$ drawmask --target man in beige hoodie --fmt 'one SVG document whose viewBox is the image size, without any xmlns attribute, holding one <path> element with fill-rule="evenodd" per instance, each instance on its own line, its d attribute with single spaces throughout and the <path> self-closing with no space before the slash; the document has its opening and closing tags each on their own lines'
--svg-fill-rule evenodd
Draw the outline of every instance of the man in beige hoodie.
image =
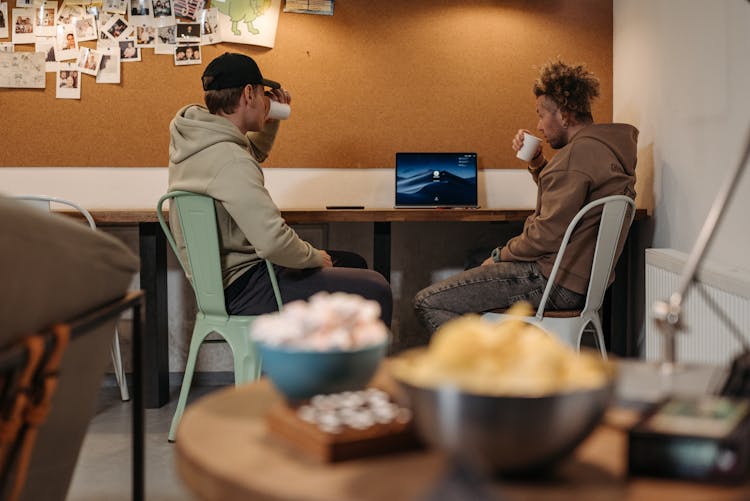
<svg viewBox="0 0 750 501">
<path fill-rule="evenodd" d="M 522 233 L 493 250 L 480 267 L 471 269 L 425 288 L 415 296 L 415 308 L 418 315 L 431 332 L 445 322 L 462 314 L 507 308 L 517 301 L 524 300 L 538 306 L 567 226 L 579 210 L 589 202 L 611 195 L 626 195 L 634 199 L 635 173 L 638 129 L 626 124 L 594 124 L 590 102 L 599 95 L 599 80 L 582 66 L 572 66 L 556 60 L 544 66 L 533 88 L 539 120 L 537 127 L 551 147 L 559 151 L 548 161 L 540 145 L 527 168 L 538 187 L 535 212 L 527 218 Z M 587 214 L 573 233 L 547 304 L 548 310 L 579 309 L 584 305 L 601 209 Z M 512 142 L 512 148 L 517 151 L 522 147 L 524 130 L 519 130 Z M 622 241 L 617 254 L 622 251 Z"/>
<path fill-rule="evenodd" d="M 220 245 L 221 265 L 228 313 L 242 315 L 258 314 L 273 311 L 276 305 L 266 266 L 258 266 L 266 258 L 274 264 L 283 302 L 304 299 L 319 291 L 355 293 L 380 303 L 382 320 L 390 326 L 392 299 L 389 283 L 379 274 L 365 268 L 366 264 L 360 256 L 349 252 L 320 250 L 303 240 L 288 226 L 264 185 L 264 176 L 260 164 L 269 154 L 279 128 L 279 120 L 268 119 L 269 99 L 290 103 L 290 95 L 279 83 L 264 79 L 254 59 L 242 54 L 226 52 L 208 64 L 202 77 L 206 107 L 191 104 L 180 110 L 170 124 L 169 173 L 169 190 L 184 190 L 208 195 L 215 199 Z M 170 221 L 179 247 L 184 245 L 176 214 L 171 212 Z"/>
</svg>

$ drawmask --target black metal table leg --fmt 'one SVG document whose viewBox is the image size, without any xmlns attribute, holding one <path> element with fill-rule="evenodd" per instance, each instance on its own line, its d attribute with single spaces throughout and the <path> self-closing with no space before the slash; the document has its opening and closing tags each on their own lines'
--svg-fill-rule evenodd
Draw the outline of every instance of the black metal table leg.
<svg viewBox="0 0 750 501">
<path fill-rule="evenodd" d="M 132 440 L 132 499 L 138 501 L 143 500 L 145 495 L 144 491 L 145 479 L 145 455 L 144 436 L 145 432 L 144 419 L 143 384 L 143 358 L 142 327 L 143 321 L 141 305 L 140 301 L 133 306 L 132 356 L 133 372 Z"/>
<path fill-rule="evenodd" d="M 146 299 L 143 366 L 144 370 L 144 402 L 146 408 L 157 408 L 169 402 L 168 332 L 167 309 L 167 286 L 166 239 L 157 222 L 141 222 L 139 226 L 139 240 L 141 264 L 140 276 L 141 288 L 145 291 Z"/>
<path fill-rule="evenodd" d="M 390 282 L 391 262 L 391 222 L 374 222 L 373 261 L 373 269 L 378 272 Z"/>
</svg>

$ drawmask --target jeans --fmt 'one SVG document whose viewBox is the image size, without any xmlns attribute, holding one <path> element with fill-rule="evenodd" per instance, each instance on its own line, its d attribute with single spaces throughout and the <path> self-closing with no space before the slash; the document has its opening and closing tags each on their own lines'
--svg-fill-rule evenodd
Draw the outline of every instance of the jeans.
<svg viewBox="0 0 750 501">
<path fill-rule="evenodd" d="M 356 253 L 328 250 L 333 262 L 333 267 L 325 268 L 292 269 L 276 265 L 274 267 L 283 303 L 299 300 L 305 300 L 319 291 L 352 293 L 378 302 L 381 310 L 381 319 L 390 328 L 393 306 L 390 285 L 379 273 L 367 269 L 366 261 Z M 261 262 L 247 271 L 225 289 L 225 302 L 228 313 L 232 315 L 255 315 L 277 311 L 277 305 L 265 263 Z"/>
<path fill-rule="evenodd" d="M 414 307 L 419 318 L 432 333 L 443 323 L 467 313 L 480 313 L 498 309 L 505 309 L 520 301 L 528 301 L 535 309 L 539 306 L 547 281 L 534 262 L 501 262 L 470 269 L 421 290 L 414 299 Z M 585 296 L 569 290 L 561 286 L 554 285 L 546 304 L 546 310 L 557 310 L 580 309 L 585 305 Z"/>
</svg>

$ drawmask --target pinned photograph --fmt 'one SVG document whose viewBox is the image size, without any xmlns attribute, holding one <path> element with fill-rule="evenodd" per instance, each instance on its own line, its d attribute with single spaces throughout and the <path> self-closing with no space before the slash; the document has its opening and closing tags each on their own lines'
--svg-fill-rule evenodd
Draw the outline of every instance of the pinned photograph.
<svg viewBox="0 0 750 501">
<path fill-rule="evenodd" d="M 64 4 L 59 8 L 57 16 L 57 24 L 73 24 L 75 18 L 79 18 L 83 17 L 86 13 L 85 9 L 79 5 L 74 5 L 66 3 L 62 3 Z"/>
<path fill-rule="evenodd" d="M 128 37 L 132 31 L 128 23 L 124 20 L 122 16 L 118 14 L 119 15 L 113 15 L 107 22 L 104 27 L 104 31 L 114 40 L 123 40 Z"/>
<path fill-rule="evenodd" d="M 141 61 L 141 50 L 135 46 L 135 41 L 131 39 L 132 40 L 118 41 L 121 62 L 128 62 Z"/>
<path fill-rule="evenodd" d="M 57 15 L 57 1 L 45 1 L 36 8 L 35 35 L 38 37 L 44 37 L 55 36 L 55 22 Z"/>
<path fill-rule="evenodd" d="M 139 26 L 141 25 L 135 27 L 136 35 L 136 47 L 141 48 L 151 48 L 155 47 L 155 44 L 157 28 L 153 26 Z"/>
<path fill-rule="evenodd" d="M 103 51 L 98 73 L 96 76 L 96 83 L 109 84 L 120 84 L 120 56 L 119 47 L 111 47 Z"/>
<path fill-rule="evenodd" d="M 151 0 L 131 0 L 130 2 L 129 21 L 131 26 L 140 25 L 150 25 L 154 24 L 154 20 L 151 9 Z"/>
<path fill-rule="evenodd" d="M 200 33 L 201 29 L 200 27 L 200 23 L 197 22 L 193 23 L 177 23 L 177 30 L 176 34 L 178 43 L 192 43 L 190 42 L 199 43 L 200 41 Z"/>
<path fill-rule="evenodd" d="M 176 17 L 188 19 L 195 22 L 197 19 L 196 14 L 205 7 L 206 3 L 205 0 L 182 0 L 174 4 L 173 12 Z"/>
<path fill-rule="evenodd" d="M 11 42 L 0 42 L 0 52 L 10 53 L 14 52 L 14 44 Z"/>
<path fill-rule="evenodd" d="M 171 25 L 175 25 L 176 21 L 172 7 L 172 0 L 152 0 L 153 14 L 155 25 L 159 27 Z"/>
<path fill-rule="evenodd" d="M 99 70 L 102 54 L 95 50 L 86 47 L 81 49 L 77 69 L 82 73 L 96 76 Z"/>
<path fill-rule="evenodd" d="M 150 7 L 151 3 L 150 0 L 131 0 L 130 3 L 131 8 L 130 11 L 130 16 L 146 16 L 150 15 Z"/>
<path fill-rule="evenodd" d="M 55 37 L 49 37 L 43 38 L 37 37 L 35 44 L 35 52 L 40 52 L 45 54 L 45 72 L 56 72 L 58 69 L 58 65 L 55 56 Z"/>
<path fill-rule="evenodd" d="M 96 45 L 96 50 L 103 52 L 109 48 L 115 48 L 119 53 L 119 42 L 107 36 L 105 39 L 98 39 Z"/>
<path fill-rule="evenodd" d="M 103 5 L 103 11 L 109 13 L 122 14 L 126 14 L 129 4 L 129 0 L 104 0 Z"/>
<path fill-rule="evenodd" d="M 109 21 L 115 14 L 110 13 L 101 11 L 97 19 L 97 30 L 99 34 L 98 37 L 99 40 L 113 40 L 110 35 L 106 32 L 105 27 Z"/>
<path fill-rule="evenodd" d="M 60 68 L 56 74 L 56 97 L 62 99 L 80 99 L 80 86 L 81 82 L 80 77 L 80 73 L 76 68 L 75 63 L 62 63 Z"/>
<path fill-rule="evenodd" d="M 8 2 L 0 2 L 0 38 L 7 38 L 9 33 L 8 30 Z"/>
<path fill-rule="evenodd" d="M 76 18 L 74 24 L 76 32 L 76 36 L 79 42 L 82 41 L 96 40 L 98 35 L 97 30 L 95 16 L 88 14 L 80 18 Z"/>
<path fill-rule="evenodd" d="M 198 18 L 201 25 L 201 45 L 208 45 L 217 43 L 221 41 L 219 30 L 219 25 L 218 8 L 212 8 L 210 9 L 205 9 L 200 11 Z"/>
<path fill-rule="evenodd" d="M 157 30 L 157 34 L 156 43 L 154 49 L 154 54 L 167 54 L 174 55 L 174 51 L 176 47 L 176 25 L 160 27 Z"/>
<path fill-rule="evenodd" d="M 12 42 L 15 44 L 21 44 L 34 43 L 35 37 L 34 29 L 35 9 L 31 8 L 14 8 L 12 11 Z"/>
<path fill-rule="evenodd" d="M 33 7 L 35 1 L 31 0 L 16 0 L 16 7 L 22 8 L 29 7 Z"/>
<path fill-rule="evenodd" d="M 175 50 L 175 65 L 179 66 L 184 65 L 201 64 L 201 56 L 200 45 L 196 44 L 194 45 L 184 45 L 178 46 Z"/>
<path fill-rule="evenodd" d="M 55 53 L 55 57 L 58 62 L 78 58 L 78 43 L 76 38 L 74 26 L 71 24 L 65 24 L 56 26 L 57 31 L 56 38 Z"/>
</svg>

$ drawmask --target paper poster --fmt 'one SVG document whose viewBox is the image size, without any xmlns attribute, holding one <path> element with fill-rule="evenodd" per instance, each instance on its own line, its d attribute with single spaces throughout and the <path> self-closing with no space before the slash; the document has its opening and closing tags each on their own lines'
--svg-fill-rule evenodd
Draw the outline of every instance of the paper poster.
<svg viewBox="0 0 750 501">
<path fill-rule="evenodd" d="M 174 16 L 194 21 L 197 19 L 197 14 L 206 4 L 206 0 L 173 0 L 173 10 Z"/>
<path fill-rule="evenodd" d="M 281 0 L 213 0 L 210 6 L 219 10 L 219 24 L 222 42 L 230 42 L 262 46 L 270 48 L 274 47 Z"/>
<path fill-rule="evenodd" d="M 13 88 L 45 88 L 45 56 L 43 53 L 31 52 L 0 52 L 0 87 Z"/>
<path fill-rule="evenodd" d="M 326 15 L 333 15 L 334 7 L 334 0 L 286 0 L 285 3 L 284 12 L 311 14 Z"/>
</svg>

